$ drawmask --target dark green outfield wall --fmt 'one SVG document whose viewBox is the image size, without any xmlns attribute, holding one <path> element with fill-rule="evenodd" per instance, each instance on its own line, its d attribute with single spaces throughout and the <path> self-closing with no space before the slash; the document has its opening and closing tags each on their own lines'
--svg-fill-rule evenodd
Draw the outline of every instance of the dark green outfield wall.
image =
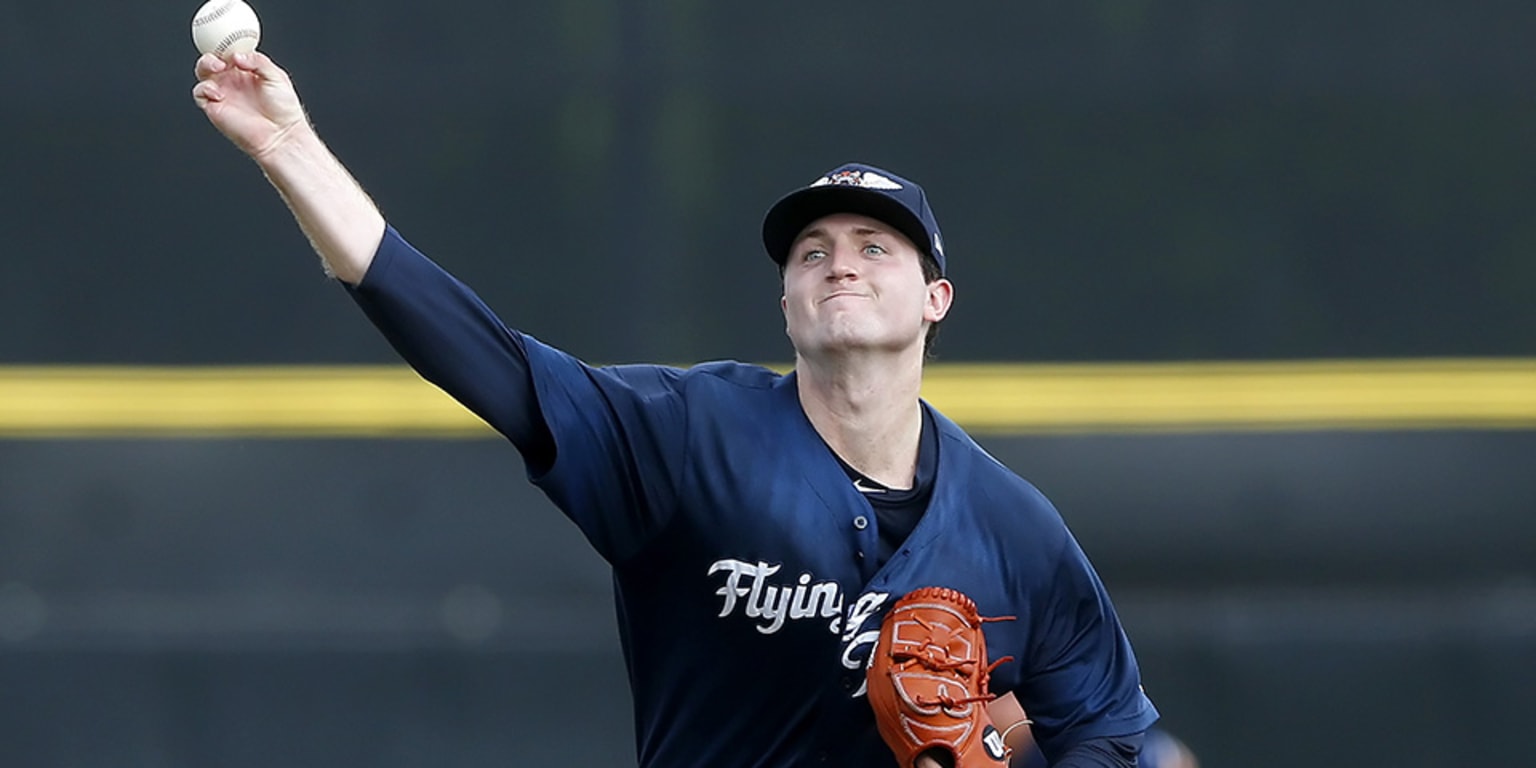
<svg viewBox="0 0 1536 768">
<path fill-rule="evenodd" d="M 571 525 L 525 482 L 515 452 L 499 441 L 208 441 L 0 442 L 0 759 L 3 765 L 482 765 L 507 763 L 511 754 L 559 764 L 633 764 L 628 704 L 606 569 Z M 1536 481 L 1529 472 L 1536 436 L 1528 433 L 1319 433 L 1288 435 L 1101 436 L 988 439 L 987 447 L 1049 492 L 1101 570 L 1142 658 L 1145 680 L 1171 727 L 1198 747 L 1210 764 L 1248 766 L 1518 764 L 1524 754 L 1517 730 L 1536 713 L 1536 581 Z"/>
<path fill-rule="evenodd" d="M 959 298 L 940 347 L 946 360 L 1061 360 L 1531 355 L 1536 338 L 1536 228 L 1528 211 L 1536 193 L 1533 7 L 1515 0 L 1334 3 L 1111 0 L 1075 3 L 622 3 L 606 0 L 472 6 L 457 14 L 423 4 L 263 1 L 264 48 L 292 71 L 322 132 L 405 234 L 479 288 L 511 321 L 594 360 L 786 359 L 773 270 L 756 241 L 761 214 L 777 196 L 852 158 L 887 166 L 926 184 L 944 230 Z M 87 15 L 49 3 L 0 10 L 0 69 L 8 82 L 0 139 L 0 362 L 300 362 L 389 360 L 389 354 L 319 277 L 305 243 L 255 169 L 212 130 L 191 103 L 190 8 L 110 3 Z"/>
<path fill-rule="evenodd" d="M 1535 6 L 1514 0 L 1365 2 L 731 3 L 570 0 L 533 5 L 259 0 L 267 50 L 293 72 L 318 127 L 406 235 L 471 283 L 511 322 L 593 361 L 787 360 L 775 275 L 754 234 L 771 200 L 847 159 L 883 164 L 925 183 L 944 229 L 959 299 L 938 348 L 952 362 L 1536 356 Z M 522 478 L 511 449 L 493 441 L 0 441 L 0 766 L 377 766 L 631 763 L 628 710 L 604 567 Z M 1536 707 L 1536 434 L 1522 431 L 988 438 L 987 445 L 1056 500 L 1111 584 L 1168 724 L 1216 767 L 1528 765 L 1523 733 Z M 392 355 L 315 262 L 261 174 L 211 130 L 191 104 L 190 4 L 0 5 L 0 364 L 392 363 Z"/>
</svg>

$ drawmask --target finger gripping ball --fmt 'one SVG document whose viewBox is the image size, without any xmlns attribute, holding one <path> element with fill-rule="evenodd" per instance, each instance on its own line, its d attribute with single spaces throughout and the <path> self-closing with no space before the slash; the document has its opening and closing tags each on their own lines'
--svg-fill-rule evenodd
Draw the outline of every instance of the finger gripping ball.
<svg viewBox="0 0 1536 768">
<path fill-rule="evenodd" d="M 242 0 L 208 0 L 197 11 L 192 22 L 192 38 L 200 53 L 212 53 L 221 57 L 255 50 L 260 38 L 260 26 L 258 18 L 253 9 Z"/>
</svg>

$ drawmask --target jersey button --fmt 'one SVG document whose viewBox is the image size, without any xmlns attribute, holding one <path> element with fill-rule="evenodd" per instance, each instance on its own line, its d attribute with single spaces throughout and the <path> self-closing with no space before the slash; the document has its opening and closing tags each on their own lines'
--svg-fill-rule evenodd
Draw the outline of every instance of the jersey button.
<svg viewBox="0 0 1536 768">
<path fill-rule="evenodd" d="M 844 691 L 851 691 L 853 688 L 853 681 L 846 677 L 841 680 L 841 686 Z"/>
<path fill-rule="evenodd" d="M 868 527 L 868 521 L 867 517 L 861 515 L 854 518 L 853 523 L 856 530 L 863 530 Z"/>
</svg>

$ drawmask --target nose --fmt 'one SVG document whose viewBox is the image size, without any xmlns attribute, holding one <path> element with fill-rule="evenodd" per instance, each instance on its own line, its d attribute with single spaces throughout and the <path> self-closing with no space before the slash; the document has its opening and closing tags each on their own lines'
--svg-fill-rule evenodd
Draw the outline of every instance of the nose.
<svg viewBox="0 0 1536 768">
<path fill-rule="evenodd" d="M 834 246 L 828 255 L 828 281 L 837 281 L 856 276 L 858 272 L 858 254 L 843 246 Z"/>
</svg>

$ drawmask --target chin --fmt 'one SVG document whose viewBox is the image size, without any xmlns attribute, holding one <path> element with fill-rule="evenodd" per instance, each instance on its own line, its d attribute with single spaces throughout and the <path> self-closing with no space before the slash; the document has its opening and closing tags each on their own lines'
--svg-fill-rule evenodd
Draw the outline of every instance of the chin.
<svg viewBox="0 0 1536 768">
<path fill-rule="evenodd" d="M 834 321 L 818 329 L 812 334 L 799 336 L 791 335 L 792 344 L 800 354 L 830 355 L 882 350 L 889 352 L 901 351 L 914 343 L 913 338 L 896 338 L 889 329 L 882 327 L 872 327 L 867 323 Z M 915 343 L 920 347 L 923 339 L 918 335 Z"/>
<path fill-rule="evenodd" d="M 908 344 L 898 343 L 888 338 L 870 337 L 839 337 L 823 339 L 812 345 L 814 350 L 822 354 L 851 354 L 863 352 L 885 352 L 890 353 L 899 352 L 906 348 Z"/>
</svg>

